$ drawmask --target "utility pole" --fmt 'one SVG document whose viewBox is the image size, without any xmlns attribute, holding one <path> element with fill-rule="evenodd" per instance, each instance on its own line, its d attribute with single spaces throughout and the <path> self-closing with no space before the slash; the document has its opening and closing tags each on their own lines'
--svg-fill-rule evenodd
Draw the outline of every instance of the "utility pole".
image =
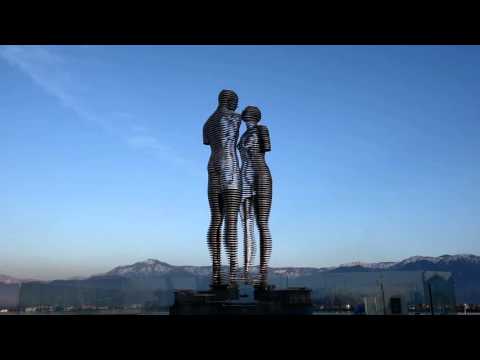
<svg viewBox="0 0 480 360">
<path fill-rule="evenodd" d="M 386 315 L 387 315 L 386 310 L 386 306 L 385 297 L 383 281 L 383 275 L 381 275 L 380 283 L 382 295 L 383 309 L 383 314 Z"/>
<path fill-rule="evenodd" d="M 24 283 L 20 282 L 19 289 L 19 298 L 17 304 L 17 315 L 21 313 L 21 308 L 22 292 L 22 288 L 23 284 Z"/>
<path fill-rule="evenodd" d="M 383 282 L 382 280 L 381 285 L 382 296 L 383 308 L 383 312 L 385 316 L 386 314 L 386 307 L 385 296 Z"/>
<path fill-rule="evenodd" d="M 430 307 L 432 317 L 434 315 L 433 302 L 432 294 L 431 285 L 432 284 L 428 283 L 429 296 L 430 302 Z"/>
</svg>

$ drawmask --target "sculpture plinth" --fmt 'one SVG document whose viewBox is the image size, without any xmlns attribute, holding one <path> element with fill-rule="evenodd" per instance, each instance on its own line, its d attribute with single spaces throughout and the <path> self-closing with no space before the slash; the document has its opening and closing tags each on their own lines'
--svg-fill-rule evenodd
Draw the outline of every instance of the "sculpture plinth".
<svg viewBox="0 0 480 360">
<path fill-rule="evenodd" d="M 276 289 L 272 286 L 266 287 L 258 287 L 254 289 L 254 297 L 253 301 L 242 301 L 243 292 L 237 292 L 219 291 L 219 289 L 212 289 L 208 291 L 201 291 L 195 292 L 191 290 L 180 290 L 175 293 L 175 303 L 170 309 L 170 315 L 309 315 L 313 313 L 313 306 L 311 298 L 311 290 L 307 288 L 295 287 L 297 288 Z"/>
</svg>

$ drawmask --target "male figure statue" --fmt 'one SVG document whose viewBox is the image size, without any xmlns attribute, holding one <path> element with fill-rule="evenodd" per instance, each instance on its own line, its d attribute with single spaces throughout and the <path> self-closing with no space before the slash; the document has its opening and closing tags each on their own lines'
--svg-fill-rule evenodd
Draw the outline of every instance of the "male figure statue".
<svg viewBox="0 0 480 360">
<path fill-rule="evenodd" d="M 211 212 L 211 220 L 207 240 L 212 260 L 212 286 L 220 285 L 221 281 L 221 225 L 224 220 L 224 241 L 229 259 L 229 279 L 232 284 L 236 284 L 237 256 L 237 222 L 241 199 L 240 171 L 236 145 L 238 140 L 241 121 L 241 115 L 234 112 L 238 105 L 238 97 L 233 90 L 222 90 L 219 95 L 217 108 L 203 126 L 203 144 L 211 146 L 211 154 L 208 165 L 208 195 Z"/>
</svg>

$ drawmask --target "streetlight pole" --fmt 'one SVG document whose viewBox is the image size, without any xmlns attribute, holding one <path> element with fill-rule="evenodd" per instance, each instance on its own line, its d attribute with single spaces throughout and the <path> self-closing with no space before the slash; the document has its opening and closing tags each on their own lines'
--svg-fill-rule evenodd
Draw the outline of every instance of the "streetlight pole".
<svg viewBox="0 0 480 360">
<path fill-rule="evenodd" d="M 430 307 L 432 317 L 434 315 L 433 302 L 432 294 L 431 285 L 432 284 L 428 283 L 429 294 L 430 302 Z"/>
<path fill-rule="evenodd" d="M 383 309 L 383 314 L 386 315 L 387 315 L 386 310 L 386 306 L 385 297 L 383 281 L 383 275 L 381 275 L 380 279 L 380 283 L 382 295 Z"/>
</svg>

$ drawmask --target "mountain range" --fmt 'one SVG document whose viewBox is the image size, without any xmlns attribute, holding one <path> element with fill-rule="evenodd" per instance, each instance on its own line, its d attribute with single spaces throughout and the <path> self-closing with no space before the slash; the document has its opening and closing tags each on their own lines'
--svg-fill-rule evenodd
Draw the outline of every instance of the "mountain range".
<svg viewBox="0 0 480 360">
<path fill-rule="evenodd" d="M 5 275 L 0 274 L 0 284 L 17 284 L 34 281 L 38 281 L 37 280 L 33 279 L 21 279 Z"/>
<path fill-rule="evenodd" d="M 143 303 L 155 300 L 168 304 L 173 301 L 173 290 L 179 288 L 208 289 L 210 277 L 210 266 L 176 266 L 154 259 L 150 259 L 130 265 L 119 266 L 105 273 L 85 278 L 75 278 L 45 282 L 18 279 L 0 274 L 0 305 L 10 305 L 16 302 L 23 305 L 69 303 L 80 304 L 92 302 L 99 304 L 126 304 Z M 334 267 L 278 267 L 269 269 L 269 281 L 280 287 L 297 278 L 305 287 L 315 283 L 321 274 L 330 273 L 385 271 L 447 271 L 453 274 L 458 303 L 480 303 L 480 256 L 467 254 L 443 255 L 438 257 L 416 256 L 396 262 L 382 262 L 372 263 L 356 262 L 344 264 Z M 258 273 L 258 266 L 252 269 L 253 274 Z"/>
</svg>

